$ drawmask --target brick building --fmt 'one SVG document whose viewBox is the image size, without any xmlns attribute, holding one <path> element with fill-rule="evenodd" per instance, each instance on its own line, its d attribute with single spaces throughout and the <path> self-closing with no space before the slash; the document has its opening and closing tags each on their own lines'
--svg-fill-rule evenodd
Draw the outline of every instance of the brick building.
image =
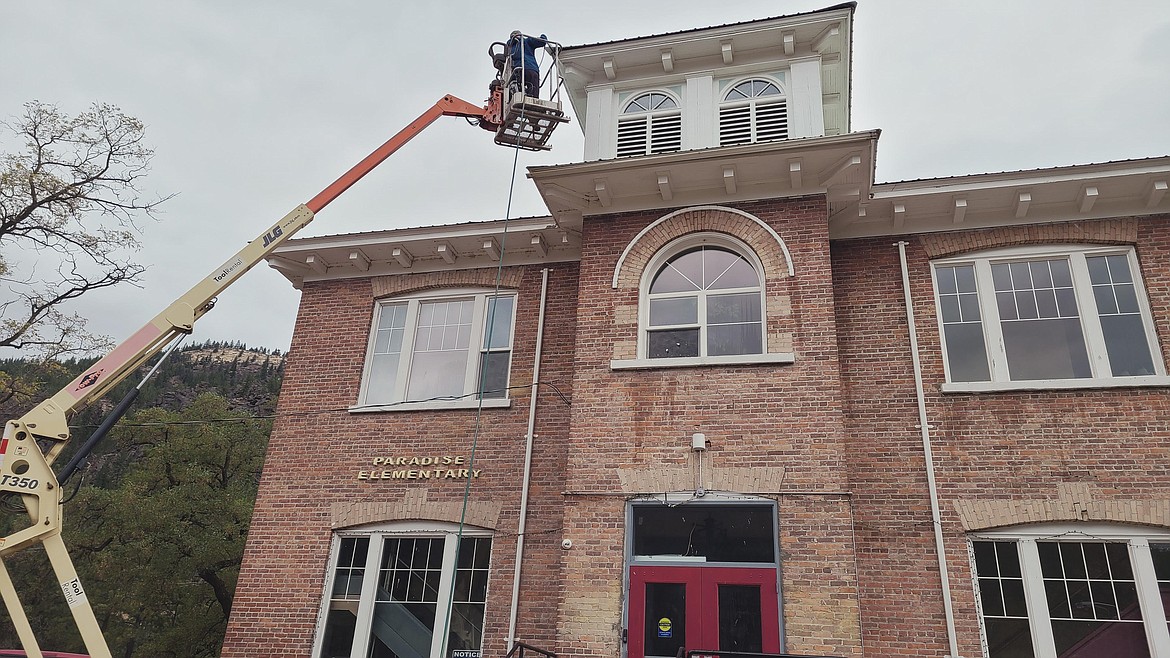
<svg viewBox="0 0 1170 658">
<path fill-rule="evenodd" d="M 503 656 L 513 638 L 573 658 L 669 656 L 684 648 L 852 656 L 1170 656 L 1170 428 L 1164 336 L 1170 336 L 1170 157 L 891 183 L 873 181 L 878 131 L 853 131 L 850 121 L 852 3 L 810 13 L 564 49 L 558 67 L 586 140 L 583 162 L 529 169 L 549 215 L 295 240 L 272 259 L 303 296 L 223 656 Z"/>
</svg>

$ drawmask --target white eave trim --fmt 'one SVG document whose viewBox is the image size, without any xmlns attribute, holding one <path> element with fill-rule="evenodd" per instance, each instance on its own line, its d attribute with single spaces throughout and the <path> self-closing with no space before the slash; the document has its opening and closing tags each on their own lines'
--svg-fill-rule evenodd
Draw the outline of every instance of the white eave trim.
<svg viewBox="0 0 1170 658">
<path fill-rule="evenodd" d="M 1074 171 L 1026 172 L 1006 172 L 1002 174 L 984 174 L 960 179 L 881 183 L 876 183 L 872 186 L 873 200 L 890 200 L 915 196 L 947 194 L 1044 185 L 1053 183 L 1091 181 L 1117 177 L 1129 177 L 1145 175 L 1170 174 L 1170 164 L 1133 167 L 1086 165 Z"/>
<path fill-rule="evenodd" d="M 487 237 L 510 233 L 529 231 L 539 231 L 558 227 L 557 223 L 550 217 L 537 217 L 462 225 L 438 226 L 402 229 L 358 234 L 348 234 L 291 239 L 275 251 L 274 255 L 281 255 L 313 249 L 354 248 L 391 243 L 402 243 L 456 239 L 468 237 Z"/>
</svg>

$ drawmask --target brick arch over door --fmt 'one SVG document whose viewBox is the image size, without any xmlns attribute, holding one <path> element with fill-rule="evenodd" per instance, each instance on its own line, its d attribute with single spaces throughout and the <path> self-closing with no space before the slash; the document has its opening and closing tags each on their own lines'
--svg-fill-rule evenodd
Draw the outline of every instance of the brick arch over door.
<svg viewBox="0 0 1170 658">
<path fill-rule="evenodd" d="M 617 291 L 614 317 L 618 339 L 614 341 L 613 359 L 636 359 L 641 281 L 646 267 L 657 252 L 680 237 L 695 233 L 721 233 L 738 239 L 751 249 L 763 267 L 763 285 L 765 289 L 767 346 L 769 352 L 793 352 L 792 304 L 788 284 L 795 271 L 791 253 L 781 237 L 772 227 L 753 215 L 737 209 L 717 206 L 698 206 L 672 212 L 649 224 L 632 239 L 617 260 L 611 286 Z"/>
</svg>

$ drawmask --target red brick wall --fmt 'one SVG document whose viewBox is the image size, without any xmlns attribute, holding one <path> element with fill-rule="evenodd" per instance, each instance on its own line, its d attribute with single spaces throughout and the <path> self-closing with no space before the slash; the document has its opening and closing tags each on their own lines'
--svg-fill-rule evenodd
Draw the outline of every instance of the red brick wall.
<svg viewBox="0 0 1170 658">
<path fill-rule="evenodd" d="M 785 475 L 775 491 L 755 492 L 778 501 L 788 652 L 858 655 L 857 597 L 848 503 L 843 406 L 836 338 L 837 331 L 827 232 L 827 210 L 822 197 L 807 197 L 735 205 L 773 227 L 790 249 L 797 274 L 784 282 L 791 297 L 794 363 L 643 370 L 610 370 L 614 342 L 630 339 L 628 326 L 615 323 L 615 308 L 636 301 L 636 291 L 612 289 L 613 272 L 620 254 L 641 229 L 668 213 L 669 209 L 585 219 L 583 234 L 573 407 L 565 488 L 570 494 L 565 513 L 566 535 L 577 544 L 566 556 L 560 618 L 563 655 L 578 657 L 620 655 L 626 502 L 618 469 L 652 471 L 690 465 L 690 435 L 697 430 L 705 433 L 709 442 L 708 465 L 713 468 L 783 467 Z"/>
<path fill-rule="evenodd" d="M 989 501 L 994 508 L 1010 501 L 1057 500 L 1060 488 L 1079 487 L 1095 500 L 1122 506 L 1170 498 L 1170 471 L 1166 458 L 1170 429 L 1170 397 L 1164 388 L 1083 389 L 1066 391 L 942 394 L 939 387 L 945 381 L 928 255 L 1027 243 L 1114 242 L 1137 239 L 1137 251 L 1159 336 L 1170 336 L 1170 232 L 1163 217 L 1139 220 L 1116 220 L 950 233 L 908 238 L 907 253 L 942 517 L 942 526 L 962 656 L 982 655 L 965 530 L 957 509 L 961 501 Z M 845 411 L 857 538 L 865 655 L 940 656 L 948 651 L 933 536 L 897 249 L 889 237 L 835 242 L 832 247 Z"/>
<path fill-rule="evenodd" d="M 409 455 L 469 455 L 476 422 L 476 410 L 351 413 L 345 410 L 357 401 L 374 305 L 370 279 L 349 279 L 305 285 L 281 396 L 222 656 L 308 656 L 326 583 L 334 503 L 398 501 L 411 490 L 425 489 L 428 502 L 462 502 L 463 482 L 357 481 L 357 471 L 369 468 L 372 458 L 392 452 Z M 503 655 L 507 630 L 530 393 L 525 385 L 531 382 L 542 271 L 536 266 L 506 271 L 506 280 L 519 281 L 516 325 L 511 376 L 511 408 L 484 410 L 474 463 L 484 474 L 472 482 L 471 499 L 498 504 L 501 510 L 495 530 L 485 635 L 485 655 Z M 548 385 L 539 389 L 525 554 L 517 635 L 536 646 L 552 645 L 555 635 L 554 610 L 560 569 L 561 485 L 570 410 Z M 555 386 L 571 399 L 577 296 L 577 265 L 563 262 L 550 268 L 541 381 Z"/>
</svg>

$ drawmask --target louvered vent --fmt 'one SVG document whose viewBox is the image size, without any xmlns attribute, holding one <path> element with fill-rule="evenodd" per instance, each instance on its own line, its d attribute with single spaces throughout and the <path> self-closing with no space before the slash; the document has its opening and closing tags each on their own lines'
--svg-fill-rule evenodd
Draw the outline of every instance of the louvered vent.
<svg viewBox="0 0 1170 658">
<path fill-rule="evenodd" d="M 674 152 L 681 150 L 681 114 L 653 117 L 651 126 L 650 153 L 654 154 Z"/>
<path fill-rule="evenodd" d="M 681 150 L 681 114 L 620 118 L 618 124 L 616 156 L 620 157 L 675 152 Z"/>
<path fill-rule="evenodd" d="M 784 139 L 788 138 L 788 118 L 786 101 L 724 107 L 720 109 L 720 124 L 719 129 L 721 146 L 745 144 L 756 142 Z"/>
<path fill-rule="evenodd" d="M 778 102 L 756 105 L 756 137 L 754 141 L 758 142 L 784 139 L 788 138 L 788 118 L 786 102 L 782 100 Z"/>
<path fill-rule="evenodd" d="M 647 145 L 647 127 L 649 116 L 640 116 L 642 117 L 621 118 L 618 123 L 617 147 L 616 156 L 621 157 L 646 154 Z"/>
<path fill-rule="evenodd" d="M 731 107 L 724 107 L 720 109 L 720 146 L 752 143 L 752 136 L 751 105 L 746 105 Z"/>
</svg>

